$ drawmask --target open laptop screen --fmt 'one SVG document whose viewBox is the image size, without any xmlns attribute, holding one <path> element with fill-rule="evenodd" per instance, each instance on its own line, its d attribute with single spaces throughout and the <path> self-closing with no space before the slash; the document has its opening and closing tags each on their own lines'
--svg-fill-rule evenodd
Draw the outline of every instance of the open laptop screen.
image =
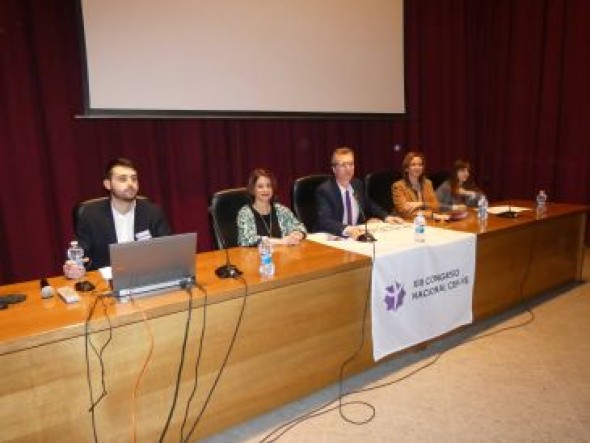
<svg viewBox="0 0 590 443">
<path fill-rule="evenodd" d="M 112 274 L 112 286 L 115 296 L 137 296 L 150 295 L 179 287 L 189 279 L 195 279 L 196 233 L 187 233 L 126 243 L 114 244 L 109 245 Z"/>
</svg>

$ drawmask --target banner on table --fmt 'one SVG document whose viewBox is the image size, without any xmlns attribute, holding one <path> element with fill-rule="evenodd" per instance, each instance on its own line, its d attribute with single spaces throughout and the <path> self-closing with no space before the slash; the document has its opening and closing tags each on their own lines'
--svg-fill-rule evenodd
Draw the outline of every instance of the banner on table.
<svg viewBox="0 0 590 443">
<path fill-rule="evenodd" d="M 473 283 L 475 270 L 475 236 L 462 234 L 454 241 L 441 244 L 423 245 L 400 252 L 383 255 L 375 260 L 372 276 L 372 326 L 374 359 L 378 360 L 391 353 L 433 338 L 473 321 L 472 306 Z"/>
</svg>

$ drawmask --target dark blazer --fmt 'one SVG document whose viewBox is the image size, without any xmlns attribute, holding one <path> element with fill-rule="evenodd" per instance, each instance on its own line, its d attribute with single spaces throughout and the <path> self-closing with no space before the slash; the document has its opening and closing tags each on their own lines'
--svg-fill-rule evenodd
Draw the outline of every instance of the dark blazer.
<svg viewBox="0 0 590 443">
<path fill-rule="evenodd" d="M 90 260 L 88 268 L 92 270 L 110 265 L 109 245 L 117 242 L 116 232 L 111 207 L 110 198 L 87 204 L 77 222 L 76 238 Z M 134 235 L 148 230 L 152 238 L 171 234 L 170 226 L 162 210 L 153 203 L 146 199 L 136 199 L 134 226 Z"/>
<path fill-rule="evenodd" d="M 330 178 L 316 188 L 316 197 L 317 219 L 315 230 L 317 232 L 327 232 L 334 235 L 340 236 L 347 225 L 342 223 L 344 212 L 341 192 L 335 178 Z M 353 178 L 351 184 L 360 207 L 358 223 L 364 223 L 365 217 L 385 219 L 389 214 L 373 201 L 366 195 L 362 181 L 357 178 Z"/>
</svg>

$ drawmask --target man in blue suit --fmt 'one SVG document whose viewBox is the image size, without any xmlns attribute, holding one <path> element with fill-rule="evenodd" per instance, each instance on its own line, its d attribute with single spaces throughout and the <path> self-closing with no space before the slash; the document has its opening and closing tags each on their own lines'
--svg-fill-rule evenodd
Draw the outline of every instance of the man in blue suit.
<svg viewBox="0 0 590 443">
<path fill-rule="evenodd" d="M 137 197 L 139 187 L 137 170 L 129 159 L 119 158 L 110 162 L 105 171 L 103 185 L 111 197 L 86 204 L 83 211 L 78 218 L 76 226 L 76 238 L 80 246 L 84 249 L 88 262 L 88 269 L 96 269 L 110 265 L 109 244 L 143 240 L 172 234 L 170 226 L 163 212 L 158 206 L 146 199 Z M 76 273 L 72 262 L 66 262 L 64 269 L 65 276 L 73 277 Z"/>
<path fill-rule="evenodd" d="M 332 155 L 332 169 L 335 176 L 321 184 L 316 190 L 317 224 L 314 231 L 327 232 L 333 235 L 356 239 L 365 231 L 356 225 L 365 222 L 365 217 L 372 218 L 377 218 L 388 223 L 402 223 L 403 219 L 389 214 L 369 198 L 365 193 L 362 181 L 354 177 L 354 152 L 348 147 L 336 148 Z"/>
</svg>

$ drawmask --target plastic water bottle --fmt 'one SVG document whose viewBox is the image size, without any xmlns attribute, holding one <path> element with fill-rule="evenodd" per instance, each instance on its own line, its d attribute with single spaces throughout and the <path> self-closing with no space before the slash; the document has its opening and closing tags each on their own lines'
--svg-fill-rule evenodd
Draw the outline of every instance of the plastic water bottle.
<svg viewBox="0 0 590 443">
<path fill-rule="evenodd" d="M 81 248 L 76 240 L 70 242 L 70 245 L 67 251 L 67 255 L 68 259 L 76 263 L 77 265 L 84 266 L 83 257 L 84 259 L 84 250 Z"/>
<path fill-rule="evenodd" d="M 414 219 L 414 238 L 416 242 L 424 242 L 426 233 L 425 231 L 426 227 L 426 221 L 422 211 L 419 211 Z"/>
<path fill-rule="evenodd" d="M 274 276 L 275 272 L 275 267 L 272 256 L 273 253 L 271 244 L 269 238 L 265 236 L 261 240 L 258 246 L 258 248 L 260 259 L 260 263 L 259 272 L 261 277 L 265 278 Z"/>
<path fill-rule="evenodd" d="M 77 241 L 75 240 L 70 242 L 70 245 L 67 251 L 67 256 L 68 260 L 75 262 L 79 269 L 79 274 L 74 277 L 78 278 L 82 277 L 85 273 L 84 260 L 83 262 L 84 255 L 84 251 L 82 247 L 80 247 Z M 71 278 L 75 276 L 71 276 Z"/>
<path fill-rule="evenodd" d="M 488 220 L 486 219 L 481 219 L 483 220 L 478 220 L 478 231 L 479 233 L 483 233 L 487 231 L 487 224 Z"/>
<path fill-rule="evenodd" d="M 478 201 L 478 206 L 477 210 L 478 220 L 483 221 L 487 220 L 488 216 L 488 201 L 485 195 L 483 194 L 482 193 Z"/>
<path fill-rule="evenodd" d="M 538 194 L 536 198 L 536 211 L 538 216 L 540 216 L 545 215 L 546 211 L 547 194 L 546 194 L 544 190 L 541 189 Z"/>
</svg>

